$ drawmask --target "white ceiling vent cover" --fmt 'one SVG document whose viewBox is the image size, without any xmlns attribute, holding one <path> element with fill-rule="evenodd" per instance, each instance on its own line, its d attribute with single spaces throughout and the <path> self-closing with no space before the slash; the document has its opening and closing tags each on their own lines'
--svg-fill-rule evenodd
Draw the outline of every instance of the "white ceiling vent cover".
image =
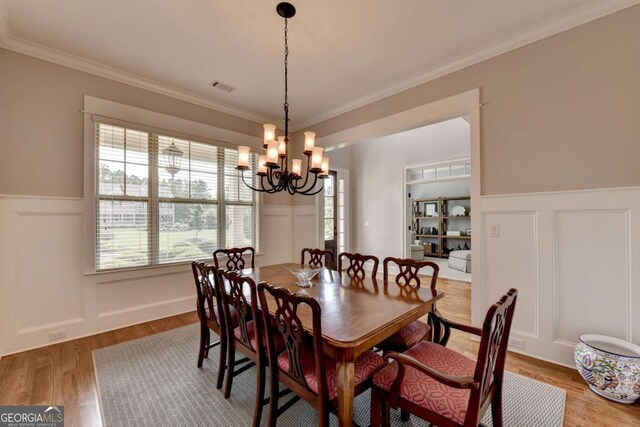
<svg viewBox="0 0 640 427">
<path fill-rule="evenodd" d="M 235 87 L 232 86 L 217 80 L 214 80 L 211 84 L 212 87 L 222 90 L 226 92 L 231 92 L 235 90 Z"/>
</svg>

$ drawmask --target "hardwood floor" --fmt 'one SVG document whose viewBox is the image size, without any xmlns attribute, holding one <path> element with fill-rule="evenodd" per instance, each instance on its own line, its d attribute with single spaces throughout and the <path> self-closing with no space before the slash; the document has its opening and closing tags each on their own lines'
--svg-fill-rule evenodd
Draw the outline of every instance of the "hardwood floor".
<svg viewBox="0 0 640 427">
<path fill-rule="evenodd" d="M 93 350 L 161 332 L 196 322 L 198 317 L 192 312 L 46 347 L 5 357 L 0 360 L 0 405 L 61 404 L 65 406 L 66 426 L 102 426 L 98 402 L 92 355 Z M 507 358 L 507 370 L 563 388 L 567 391 L 565 426 L 640 426 L 640 404 L 629 405 L 615 404 L 597 396 L 590 391 L 576 371 L 511 352 Z M 470 284 L 442 279 L 437 286 L 448 295 L 438 303 L 439 310 L 446 316 L 454 320 L 466 323 L 470 322 Z M 460 333 L 454 333 L 450 346 L 475 359 L 478 343 Z M 194 369 L 197 355 L 194 351 Z"/>
</svg>

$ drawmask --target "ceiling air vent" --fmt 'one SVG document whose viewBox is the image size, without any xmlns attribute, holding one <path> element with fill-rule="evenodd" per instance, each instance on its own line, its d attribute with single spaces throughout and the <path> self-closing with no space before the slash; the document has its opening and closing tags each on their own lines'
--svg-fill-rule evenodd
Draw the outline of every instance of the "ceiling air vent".
<svg viewBox="0 0 640 427">
<path fill-rule="evenodd" d="M 223 90 L 223 91 L 227 92 L 231 92 L 235 90 L 235 87 L 229 85 L 220 81 L 216 80 L 212 82 L 211 86 L 217 89 Z"/>
</svg>

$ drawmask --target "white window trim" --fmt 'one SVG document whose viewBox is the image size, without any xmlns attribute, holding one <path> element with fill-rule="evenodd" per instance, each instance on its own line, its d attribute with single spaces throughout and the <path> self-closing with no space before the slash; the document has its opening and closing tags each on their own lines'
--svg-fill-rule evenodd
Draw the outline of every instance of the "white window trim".
<svg viewBox="0 0 640 427">
<path fill-rule="evenodd" d="M 222 147 L 234 147 L 238 145 L 246 145 L 257 150 L 262 147 L 262 138 L 224 129 L 209 125 L 103 99 L 84 95 L 84 121 L 84 177 L 83 208 L 83 270 L 85 275 L 104 274 L 114 274 L 120 276 L 128 271 L 168 269 L 173 272 L 178 266 L 180 271 L 185 271 L 188 261 L 168 264 L 136 267 L 128 269 L 97 271 L 95 256 L 95 204 L 96 196 L 95 173 L 96 151 L 94 115 L 128 123 L 133 127 L 141 127 L 172 136 L 182 137 L 204 142 L 211 142 Z M 258 200 L 260 218 L 258 222 L 262 222 L 263 206 L 262 196 Z M 256 239 L 261 238 L 257 232 Z"/>
</svg>

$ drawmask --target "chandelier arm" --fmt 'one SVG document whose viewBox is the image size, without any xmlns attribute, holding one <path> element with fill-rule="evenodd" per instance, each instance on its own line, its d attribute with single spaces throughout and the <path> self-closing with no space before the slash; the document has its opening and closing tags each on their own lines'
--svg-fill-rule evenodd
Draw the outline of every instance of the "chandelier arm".
<svg viewBox="0 0 640 427">
<path fill-rule="evenodd" d="M 264 183 L 265 177 L 266 176 L 262 176 L 261 179 L 261 186 L 267 194 L 274 194 L 278 192 L 278 190 L 271 185 L 268 186 L 270 187 L 265 187 Z M 267 180 L 267 184 L 269 184 L 268 181 L 268 177 Z"/>
<path fill-rule="evenodd" d="M 305 187 L 307 185 L 309 177 L 310 172 L 311 156 L 309 155 L 307 155 L 307 165 L 305 179 L 303 184 L 298 186 L 299 185 L 296 185 L 296 189 L 301 189 Z"/>
<path fill-rule="evenodd" d="M 246 181 L 246 178 L 244 172 L 246 171 L 244 170 L 241 171 L 241 176 L 244 183 L 247 187 L 254 191 L 263 192 L 267 191 L 266 190 L 257 188 L 255 188 Z"/>
<path fill-rule="evenodd" d="M 269 168 L 269 170 L 267 176 L 267 181 L 270 187 L 275 188 L 276 186 L 274 183 L 273 177 L 274 173 L 275 173 L 273 168 Z"/>
<path fill-rule="evenodd" d="M 313 174 L 314 176 L 313 183 L 309 186 L 307 188 L 306 184 L 298 189 L 298 193 L 306 195 L 307 194 L 314 189 L 318 180 L 318 174 Z M 322 184 L 321 187 L 322 189 Z"/>
<path fill-rule="evenodd" d="M 310 187 L 307 191 L 305 191 L 298 194 L 305 195 L 315 195 L 321 192 L 324 188 L 324 184 L 321 184 L 317 191 L 312 192 L 310 191 L 314 189 L 314 187 Z M 315 184 L 314 185 L 315 187 Z"/>
</svg>

